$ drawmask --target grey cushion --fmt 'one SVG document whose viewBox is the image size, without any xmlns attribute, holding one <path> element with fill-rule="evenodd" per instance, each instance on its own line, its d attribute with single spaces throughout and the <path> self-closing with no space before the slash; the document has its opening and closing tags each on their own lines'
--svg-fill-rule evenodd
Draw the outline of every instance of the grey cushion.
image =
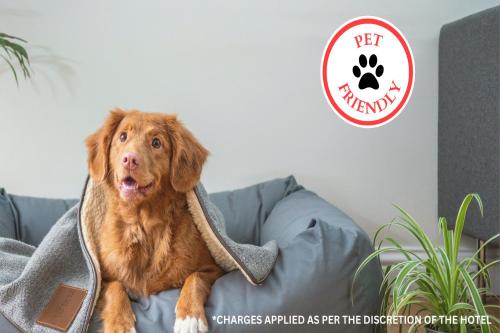
<svg viewBox="0 0 500 333">
<path fill-rule="evenodd" d="M 338 315 L 373 315 L 378 313 L 380 302 L 378 291 L 382 278 L 380 265 L 377 261 L 369 265 L 355 285 L 353 306 L 349 295 L 353 274 L 360 262 L 373 251 L 369 237 L 342 212 L 313 193 L 302 188 L 293 177 L 287 177 L 231 192 L 218 193 L 210 196 L 224 214 L 228 227 L 232 225 L 232 237 L 239 237 L 239 241 L 246 239 L 260 244 L 275 238 L 280 246 L 280 254 L 273 270 L 262 286 L 251 286 L 237 270 L 224 275 L 215 282 L 206 306 L 206 311 L 211 332 L 275 332 L 285 330 L 289 332 L 374 332 L 375 328 L 369 325 L 300 325 L 294 326 L 262 325 L 221 325 L 213 320 L 213 316 L 236 315 L 260 315 L 264 321 L 266 315 L 280 314 L 309 315 L 327 314 Z M 150 297 L 134 300 L 133 305 L 137 320 L 137 328 L 142 332 L 172 332 L 172 324 L 175 320 L 174 309 L 179 294 L 179 290 L 169 290 Z"/>
<path fill-rule="evenodd" d="M 248 243 L 261 245 L 260 238 L 261 228 L 277 202 L 289 194 L 303 188 L 299 185 L 292 176 L 286 178 L 267 182 L 232 191 L 227 191 L 215 193 L 209 195 L 210 200 L 222 211 L 226 221 L 226 230 L 228 235 L 235 241 L 241 243 Z"/>
<path fill-rule="evenodd" d="M 40 198 L 25 196 L 11 195 L 12 202 L 16 208 L 19 217 L 20 229 L 20 240 L 31 245 L 37 246 L 41 241 L 50 228 L 61 216 L 79 201 L 75 199 L 64 200 L 66 199 L 54 199 Z"/>
<path fill-rule="evenodd" d="M 7 194 L 4 189 L 0 189 L 0 237 L 13 238 L 34 246 L 38 246 L 51 227 L 61 216 L 79 201 L 76 199 L 53 199 Z"/>
</svg>

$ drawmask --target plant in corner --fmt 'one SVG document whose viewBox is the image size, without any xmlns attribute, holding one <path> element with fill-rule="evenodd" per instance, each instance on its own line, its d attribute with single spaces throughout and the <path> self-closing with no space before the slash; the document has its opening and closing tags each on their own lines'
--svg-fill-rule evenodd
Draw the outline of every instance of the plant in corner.
<svg viewBox="0 0 500 333">
<path fill-rule="evenodd" d="M 465 197 L 458 211 L 453 231 L 448 229 L 446 218 L 440 217 L 438 223 L 443 246 L 434 245 L 428 236 L 414 218 L 403 209 L 396 206 L 400 213 L 399 217 L 379 228 L 374 237 L 374 245 L 377 249 L 360 264 L 354 276 L 353 285 L 358 275 L 369 262 L 385 252 L 398 252 L 405 256 L 405 261 L 385 267 L 383 281 L 380 289 L 382 296 L 381 315 L 394 316 L 412 313 L 418 315 L 425 313 L 432 316 L 443 316 L 458 319 L 455 324 L 445 320 L 435 321 L 432 325 L 426 326 L 428 332 L 444 332 L 451 333 L 474 332 L 488 333 L 500 331 L 493 323 L 499 323 L 499 319 L 487 313 L 489 307 L 499 308 L 499 305 L 485 305 L 481 298 L 489 291 L 491 284 L 489 269 L 500 262 L 500 259 L 487 264 L 478 260 L 477 255 L 481 249 L 499 236 L 499 233 L 486 241 L 478 251 L 468 258 L 459 258 L 459 251 L 466 213 L 471 202 L 476 200 L 482 215 L 483 209 L 479 195 L 472 193 Z M 390 237 L 385 237 L 377 243 L 380 232 L 391 227 L 401 228 L 414 237 L 422 248 L 425 255 L 420 256 L 413 251 L 403 248 L 398 241 Z M 482 316 L 483 320 L 472 323 L 459 319 L 472 316 Z M 478 288 L 475 282 L 479 277 L 483 277 L 486 284 L 485 288 Z M 410 327 L 409 332 L 414 332 L 424 324 L 415 323 Z M 399 325 L 399 331 L 402 332 L 402 325 Z"/>
<path fill-rule="evenodd" d="M 29 59 L 28 54 L 24 47 L 19 43 L 21 42 L 26 43 L 26 41 L 20 38 L 0 32 L 0 52 L 0 56 L 7 64 L 10 68 L 13 74 L 17 84 L 18 84 L 18 76 L 14 61 L 18 63 L 22 73 L 25 78 L 29 78 L 31 75 Z"/>
</svg>

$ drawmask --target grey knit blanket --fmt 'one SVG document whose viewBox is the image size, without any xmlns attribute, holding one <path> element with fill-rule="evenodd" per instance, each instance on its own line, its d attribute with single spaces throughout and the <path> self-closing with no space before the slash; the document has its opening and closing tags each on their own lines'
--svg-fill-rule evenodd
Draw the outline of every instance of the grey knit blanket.
<svg viewBox="0 0 500 333">
<path fill-rule="evenodd" d="M 106 209 L 101 185 L 95 184 L 89 178 L 85 186 L 80 202 L 57 221 L 37 248 L 9 238 L 0 238 L 0 313 L 6 318 L 21 332 L 86 332 L 91 320 L 99 294 L 101 285 L 99 264 L 97 258 L 97 244 L 96 240 Z M 239 269 L 251 284 L 261 284 L 271 271 L 278 254 L 277 242 L 271 241 L 262 246 L 235 243 L 226 233 L 224 217 L 219 210 L 209 199 L 201 183 L 196 188 L 186 194 L 193 220 L 217 263 L 226 271 Z M 58 294 L 57 289 L 63 285 L 76 293 Z M 54 307 L 48 308 L 51 302 L 57 305 L 54 312 Z M 45 320 L 49 311 L 51 319 Z M 141 332 L 140 326 L 136 330 Z"/>
</svg>

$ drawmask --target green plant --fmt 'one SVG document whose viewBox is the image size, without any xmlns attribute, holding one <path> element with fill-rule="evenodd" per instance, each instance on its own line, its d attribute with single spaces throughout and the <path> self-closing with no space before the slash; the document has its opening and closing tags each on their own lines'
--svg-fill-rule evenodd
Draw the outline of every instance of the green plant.
<svg viewBox="0 0 500 333">
<path fill-rule="evenodd" d="M 26 43 L 26 41 L 18 37 L 12 36 L 4 33 L 0 33 L 0 47 L 5 53 L 0 53 L 0 57 L 3 58 L 10 68 L 15 78 L 17 85 L 18 83 L 18 76 L 17 71 L 14 65 L 13 61 L 16 59 L 20 67 L 22 73 L 25 78 L 29 78 L 31 75 L 29 59 L 28 54 L 24 47 L 19 44 L 18 42 Z"/>
<path fill-rule="evenodd" d="M 398 227 L 410 233 L 418 242 L 426 255 L 421 257 L 414 252 L 403 248 L 396 240 L 390 237 L 383 238 L 378 244 L 375 251 L 362 262 L 354 275 L 353 286 L 358 275 L 368 263 L 384 252 L 398 252 L 404 255 L 405 261 L 386 267 L 380 291 L 383 295 L 381 314 L 390 316 L 410 313 L 410 310 L 418 315 L 424 313 L 437 316 L 470 316 L 475 315 L 488 317 L 491 322 L 499 323 L 499 319 L 486 313 L 488 307 L 500 307 L 496 305 L 484 305 L 482 299 L 482 295 L 486 294 L 490 288 L 491 282 L 488 269 L 500 262 L 500 259 L 487 264 L 478 260 L 477 255 L 481 249 L 499 236 L 499 234 L 492 237 L 474 254 L 467 258 L 459 259 L 459 251 L 466 213 L 471 202 L 476 200 L 482 215 L 483 209 L 481 200 L 478 194 L 468 194 L 464 199 L 457 214 L 454 230 L 448 230 L 446 218 L 440 217 L 438 223 L 443 242 L 443 246 L 435 246 L 419 224 L 405 210 L 396 206 L 401 216 L 379 228 L 374 237 L 374 248 L 381 231 L 394 227 Z M 487 323 L 477 324 L 468 324 L 464 323 L 450 324 L 438 322 L 429 328 L 449 333 L 476 332 L 486 333 L 499 331 L 495 326 Z M 484 278 L 486 284 L 485 288 L 478 288 L 475 283 L 480 276 Z M 416 323 L 410 327 L 409 332 L 415 332 L 422 324 Z M 398 325 L 401 333 L 402 326 Z"/>
</svg>

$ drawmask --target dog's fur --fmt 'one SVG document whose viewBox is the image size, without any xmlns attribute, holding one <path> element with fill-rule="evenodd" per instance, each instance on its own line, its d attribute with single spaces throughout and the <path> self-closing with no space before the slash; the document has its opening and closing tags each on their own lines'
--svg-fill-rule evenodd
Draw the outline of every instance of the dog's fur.
<svg viewBox="0 0 500 333">
<path fill-rule="evenodd" d="M 93 180 L 102 183 L 105 189 L 107 211 L 99 237 L 99 259 L 102 273 L 103 287 L 99 304 L 103 321 L 103 333 L 127 333 L 133 331 L 135 320 L 127 292 L 147 296 L 169 288 L 182 288 L 176 307 L 175 332 L 206 332 L 208 327 L 204 309 L 212 284 L 223 272 L 215 262 L 195 225 L 188 210 L 185 193 L 193 188 L 199 180 L 203 165 L 208 155 L 207 151 L 185 127 L 172 115 L 134 111 L 124 111 L 117 109 L 110 113 L 102 127 L 86 139 L 89 172 Z M 138 160 L 133 168 L 124 162 L 127 153 L 133 153 Z"/>
</svg>

